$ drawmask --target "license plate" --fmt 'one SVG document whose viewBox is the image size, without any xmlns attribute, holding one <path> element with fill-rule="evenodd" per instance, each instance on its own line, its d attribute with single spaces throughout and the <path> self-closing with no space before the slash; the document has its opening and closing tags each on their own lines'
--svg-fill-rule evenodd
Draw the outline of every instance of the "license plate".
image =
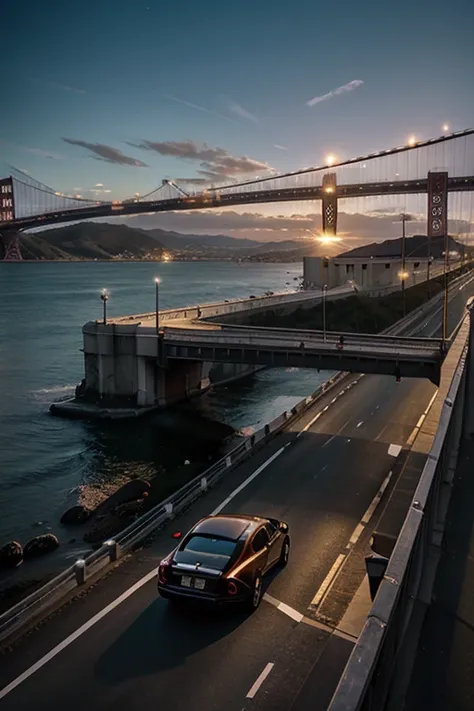
<svg viewBox="0 0 474 711">
<path fill-rule="evenodd" d="M 205 579 L 195 578 L 188 576 L 181 576 L 181 585 L 185 587 L 198 589 L 203 590 L 205 586 Z"/>
</svg>

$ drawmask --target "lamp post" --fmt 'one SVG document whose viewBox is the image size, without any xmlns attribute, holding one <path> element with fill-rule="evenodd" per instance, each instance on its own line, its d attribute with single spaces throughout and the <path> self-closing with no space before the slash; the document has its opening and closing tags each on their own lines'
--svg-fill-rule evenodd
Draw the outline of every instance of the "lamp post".
<svg viewBox="0 0 474 711">
<path fill-rule="evenodd" d="M 103 324 L 106 325 L 107 321 L 107 302 L 109 297 L 107 289 L 103 288 L 101 292 L 101 299 L 103 302 Z"/>
<path fill-rule="evenodd" d="M 327 284 L 323 285 L 322 295 L 323 317 L 323 341 L 326 342 L 326 302 Z"/>
<path fill-rule="evenodd" d="M 156 330 L 157 336 L 159 333 L 159 286 L 160 280 L 157 276 L 155 279 L 155 312 Z"/>
</svg>

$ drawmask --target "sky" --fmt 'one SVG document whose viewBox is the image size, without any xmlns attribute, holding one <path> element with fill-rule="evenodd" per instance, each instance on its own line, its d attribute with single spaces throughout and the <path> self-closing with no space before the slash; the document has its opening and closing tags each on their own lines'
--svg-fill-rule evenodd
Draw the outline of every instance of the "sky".
<svg viewBox="0 0 474 711">
<path fill-rule="evenodd" d="M 229 179 L 242 179 L 320 164 L 329 152 L 342 159 L 403 144 L 411 134 L 421 139 L 440 135 L 444 122 L 454 131 L 474 126 L 473 46 L 474 4 L 471 0 L 374 1 L 322 3 L 311 0 L 250 0 L 171 3 L 155 0 L 86 0 L 74 3 L 61 0 L 3 0 L 1 9 L 2 91 L 0 122 L 0 178 L 8 175 L 11 164 L 57 190 L 98 199 L 121 199 L 150 192 L 165 178 L 172 178 L 189 190 L 201 189 L 203 181 L 220 184 Z M 210 221 L 196 215 L 194 232 L 205 222 L 207 231 L 257 236 L 259 227 L 232 228 L 232 215 L 213 213 Z M 297 203 L 241 209 L 267 221 L 269 217 L 314 214 L 314 205 Z M 265 235 L 267 239 L 286 236 L 277 228 Z M 163 219 L 169 228 L 174 216 L 156 217 L 154 227 Z M 191 215 L 186 229 L 193 232 Z"/>
</svg>

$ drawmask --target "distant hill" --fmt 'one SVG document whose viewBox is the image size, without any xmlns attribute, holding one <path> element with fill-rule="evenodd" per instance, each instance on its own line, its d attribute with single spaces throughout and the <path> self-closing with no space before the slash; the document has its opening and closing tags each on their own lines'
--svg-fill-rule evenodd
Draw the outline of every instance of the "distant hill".
<svg viewBox="0 0 474 711">
<path fill-rule="evenodd" d="M 21 247 L 24 258 L 43 259 L 83 259 L 142 258 L 149 257 L 158 259 L 162 256 L 164 248 L 160 242 L 146 232 L 120 224 L 114 225 L 105 223 L 85 222 L 54 229 L 47 230 L 32 234 L 24 234 L 21 239 Z"/>
<path fill-rule="evenodd" d="M 402 238 L 397 238 L 384 241 L 380 243 L 374 243 L 356 248 L 338 255 L 342 257 L 385 257 L 392 258 L 401 257 L 402 245 Z M 431 238 L 428 245 L 428 239 L 426 235 L 416 235 L 406 238 L 405 251 L 406 257 L 413 257 L 426 258 L 428 253 L 428 246 L 430 247 L 430 255 L 437 259 L 442 258 L 445 247 L 445 242 L 444 237 L 438 238 Z M 464 249 L 468 253 L 470 249 L 449 236 L 449 250 L 458 251 L 461 255 Z"/>
<path fill-rule="evenodd" d="M 300 243 L 294 240 L 287 240 L 279 242 L 262 242 L 245 238 L 237 238 L 222 234 L 218 235 L 205 235 L 183 234 L 157 229 L 145 230 L 149 234 L 159 240 L 159 242 L 169 249 L 178 250 L 194 249 L 198 248 L 248 252 L 252 250 L 262 252 L 292 250 L 299 247 Z"/>
<path fill-rule="evenodd" d="M 153 258 L 160 259 L 164 249 L 180 258 L 196 257 L 217 259 L 222 258 L 248 258 L 253 256 L 261 262 L 268 255 L 275 255 L 275 261 L 284 261 L 286 253 L 291 260 L 306 244 L 291 240 L 265 243 L 250 239 L 242 239 L 224 235 L 204 235 L 184 234 L 158 229 L 145 230 L 122 224 L 112 224 L 104 222 L 87 222 L 31 233 L 23 233 L 21 240 L 22 256 L 27 259 L 68 260 L 72 259 Z"/>
<path fill-rule="evenodd" d="M 257 246 L 261 246 L 262 243 L 248 239 L 240 239 L 225 235 L 205 235 L 183 234 L 156 228 L 155 229 L 145 230 L 147 234 L 153 237 L 166 247 L 170 249 L 182 250 L 188 248 L 204 247 L 207 248 L 232 249 L 238 248 L 239 249 L 251 248 Z"/>
</svg>

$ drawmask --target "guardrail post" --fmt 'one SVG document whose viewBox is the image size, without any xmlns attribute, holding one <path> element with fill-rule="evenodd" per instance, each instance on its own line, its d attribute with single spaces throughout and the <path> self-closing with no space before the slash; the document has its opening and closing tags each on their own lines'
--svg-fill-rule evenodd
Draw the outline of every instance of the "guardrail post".
<svg viewBox="0 0 474 711">
<path fill-rule="evenodd" d="M 232 464 L 232 459 L 230 455 L 227 455 L 225 459 L 226 467 L 229 468 Z"/>
<path fill-rule="evenodd" d="M 164 508 L 166 512 L 169 516 L 171 518 L 173 518 L 173 503 L 170 502 L 170 503 L 165 504 Z"/>
<path fill-rule="evenodd" d="M 85 583 L 87 575 L 86 574 L 86 564 L 84 559 L 80 559 L 76 561 L 74 568 L 75 568 L 75 573 L 77 585 L 82 585 Z"/>
<path fill-rule="evenodd" d="M 200 481 L 200 486 L 202 491 L 207 491 L 208 487 L 207 477 L 202 477 Z"/>
<path fill-rule="evenodd" d="M 116 541 L 111 539 L 111 540 L 106 541 L 104 545 L 106 545 L 109 549 L 110 562 L 116 562 L 121 556 L 121 548 L 120 544 Z"/>
</svg>

